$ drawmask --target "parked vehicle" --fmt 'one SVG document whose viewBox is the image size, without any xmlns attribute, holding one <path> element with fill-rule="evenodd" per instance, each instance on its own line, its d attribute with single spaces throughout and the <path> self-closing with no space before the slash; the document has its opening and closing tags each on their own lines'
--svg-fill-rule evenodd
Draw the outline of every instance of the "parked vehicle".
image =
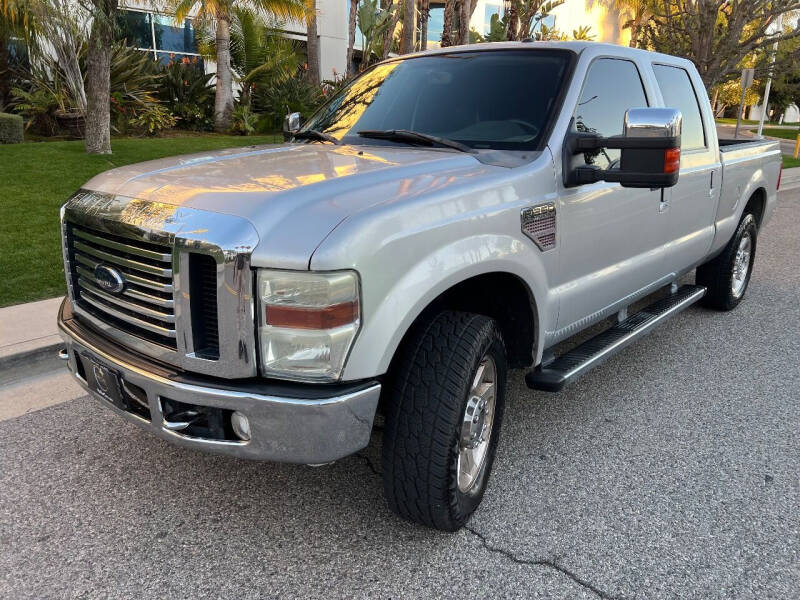
<svg viewBox="0 0 800 600">
<path fill-rule="evenodd" d="M 241 457 L 314 464 L 331 462 L 368 445 L 377 411 L 384 413 L 383 480 L 387 503 L 401 516 L 445 531 L 460 529 L 480 503 L 492 468 L 504 412 L 509 368 L 526 368 L 529 387 L 554 392 L 697 300 L 714 309 L 731 310 L 743 299 L 753 267 L 759 231 L 774 211 L 782 156 L 776 143 L 718 141 L 709 101 L 694 66 L 684 59 L 598 43 L 505 43 L 443 49 L 381 62 L 341 90 L 301 128 L 297 116 L 286 120 L 293 143 L 165 159 L 112 170 L 89 181 L 61 210 L 68 294 L 58 317 L 71 372 L 102 404 L 175 444 Z M 557 344 L 608 318 L 614 321 L 601 334 L 557 356 Z M 696 268 L 696 285 L 678 285 L 679 279 Z M 645 298 L 646 307 L 629 315 L 628 308 Z"/>
</svg>

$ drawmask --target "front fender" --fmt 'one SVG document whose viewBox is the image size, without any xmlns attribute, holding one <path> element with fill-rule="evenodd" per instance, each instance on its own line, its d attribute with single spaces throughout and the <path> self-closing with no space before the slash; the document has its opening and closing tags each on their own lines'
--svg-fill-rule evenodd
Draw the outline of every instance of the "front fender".
<svg viewBox="0 0 800 600">
<path fill-rule="evenodd" d="M 527 284 L 535 304 L 539 322 L 534 323 L 535 332 L 549 331 L 555 327 L 555 322 L 549 322 L 548 316 L 558 312 L 551 307 L 557 303 L 545 285 L 547 274 L 537 249 L 529 242 L 508 236 L 486 234 L 462 239 L 446 245 L 429 254 L 405 270 L 395 272 L 396 276 L 382 277 L 380 282 L 370 279 L 364 280 L 364 323 L 353 348 L 344 373 L 344 380 L 362 379 L 385 373 L 401 341 L 417 317 L 440 295 L 458 283 L 479 275 L 501 272 L 515 275 Z M 541 348 L 536 348 L 534 359 L 541 355 Z M 545 336 L 537 335 L 541 345 Z"/>
</svg>

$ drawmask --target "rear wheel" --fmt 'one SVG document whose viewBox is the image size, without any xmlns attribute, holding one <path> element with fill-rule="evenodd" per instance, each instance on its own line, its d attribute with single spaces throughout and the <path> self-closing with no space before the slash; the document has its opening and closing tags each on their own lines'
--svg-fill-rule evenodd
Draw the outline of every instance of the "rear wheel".
<svg viewBox="0 0 800 600">
<path fill-rule="evenodd" d="M 697 269 L 696 284 L 707 287 L 707 291 L 702 304 L 714 309 L 727 311 L 736 307 L 743 298 L 749 284 L 754 263 L 758 230 L 756 220 L 752 214 L 747 213 L 743 217 L 733 237 L 720 255 Z"/>
<path fill-rule="evenodd" d="M 445 310 L 418 327 L 402 350 L 393 378 L 386 420 L 383 449 L 384 493 L 391 508 L 402 517 L 442 530 L 455 531 L 464 525 L 481 502 L 493 463 L 503 416 L 507 374 L 506 354 L 502 337 L 494 320 L 480 315 Z"/>
</svg>

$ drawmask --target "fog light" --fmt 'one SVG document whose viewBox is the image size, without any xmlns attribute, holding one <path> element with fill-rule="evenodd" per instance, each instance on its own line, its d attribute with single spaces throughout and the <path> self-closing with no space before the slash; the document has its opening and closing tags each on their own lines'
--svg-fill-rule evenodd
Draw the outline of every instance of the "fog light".
<svg viewBox="0 0 800 600">
<path fill-rule="evenodd" d="M 243 441 L 249 441 L 251 438 L 251 432 L 249 420 L 245 415 L 235 410 L 231 415 L 231 425 L 236 435 Z"/>
</svg>

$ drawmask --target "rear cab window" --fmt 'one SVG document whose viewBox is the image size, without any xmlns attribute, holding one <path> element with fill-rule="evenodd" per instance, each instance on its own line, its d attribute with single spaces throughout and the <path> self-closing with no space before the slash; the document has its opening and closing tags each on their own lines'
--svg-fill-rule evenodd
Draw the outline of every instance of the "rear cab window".
<svg viewBox="0 0 800 600">
<path fill-rule="evenodd" d="M 683 151 L 688 151 L 707 148 L 707 143 L 703 121 L 697 94 L 688 72 L 682 67 L 660 64 L 653 64 L 653 70 L 666 107 L 678 109 L 682 114 L 683 118 L 681 144 Z"/>
</svg>

